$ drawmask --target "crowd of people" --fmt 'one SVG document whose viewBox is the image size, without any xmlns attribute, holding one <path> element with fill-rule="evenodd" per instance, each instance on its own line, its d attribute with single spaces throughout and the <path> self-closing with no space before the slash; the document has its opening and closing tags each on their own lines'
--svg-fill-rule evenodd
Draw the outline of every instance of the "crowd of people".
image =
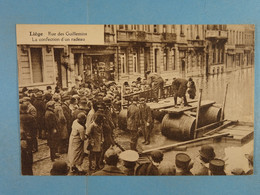
<svg viewBox="0 0 260 195">
<path fill-rule="evenodd" d="M 92 83 L 82 84 L 77 88 L 74 87 L 70 90 L 61 90 L 58 86 L 54 90 L 48 85 L 45 92 L 37 88 L 28 90 L 25 86 L 19 93 L 20 113 L 20 126 L 22 173 L 24 175 L 33 175 L 32 167 L 33 163 L 33 153 L 38 152 L 38 139 L 47 139 L 47 143 L 50 150 L 50 158 L 53 163 L 52 169 L 50 173 L 53 175 L 65 175 L 69 173 L 78 174 L 109 175 L 221 175 L 225 175 L 224 171 L 225 163 L 223 160 L 215 158 L 214 148 L 208 146 L 202 147 L 200 151 L 200 157 L 193 161 L 187 153 L 178 153 L 175 157 L 175 164 L 163 160 L 163 152 L 154 150 L 148 158 L 150 163 L 139 163 L 139 155 L 137 151 L 137 143 L 141 134 L 143 138 L 142 144 L 149 145 L 154 122 L 152 111 L 150 107 L 146 104 L 146 99 L 134 94 L 131 98 L 131 104 L 127 108 L 127 115 L 126 117 L 127 129 L 130 135 L 129 150 L 123 148 L 114 140 L 114 131 L 118 126 L 118 116 L 122 108 L 121 93 L 126 94 L 149 89 L 153 90 L 154 99 L 157 103 L 159 95 L 164 96 L 163 88 L 165 81 L 156 73 L 147 72 L 147 79 L 138 78 L 132 84 L 130 93 L 128 83 L 124 83 L 123 89 L 114 82 L 109 82 L 96 85 Z M 183 102 L 185 107 L 189 105 L 185 96 L 187 91 L 191 98 L 195 98 L 196 90 L 195 84 L 191 78 L 187 80 L 179 78 L 174 78 L 171 85 L 175 104 L 176 106 L 178 96 Z M 89 168 L 87 173 L 83 166 L 83 160 L 87 155 Z M 68 163 L 58 160 L 61 154 L 67 154 Z M 248 158 L 252 169 L 253 165 L 253 157 L 249 155 Z M 242 175 L 246 173 L 240 170 Z M 119 161 L 124 163 L 119 164 Z"/>
<path fill-rule="evenodd" d="M 204 176 L 208 175 L 209 176 L 226 175 L 225 168 L 225 161 L 216 157 L 215 155 L 214 148 L 208 145 L 203 145 L 199 151 L 199 155 L 196 159 L 192 160 L 188 154 L 184 153 L 177 153 L 175 156 L 175 160 L 165 160 L 163 151 L 157 150 L 153 150 L 149 156 L 147 161 L 142 163 L 139 160 L 140 157 L 137 151 L 131 150 L 121 151 L 113 147 L 111 147 L 105 152 L 104 157 L 104 162 L 105 164 L 103 168 L 97 171 L 92 174 L 94 176 L 164 176 L 188 176 L 197 175 Z M 70 169 L 66 162 L 62 161 L 58 161 L 53 164 L 51 171 L 50 170 L 51 175 L 68 175 Z M 249 175 L 253 174 L 253 153 L 245 154 L 245 158 L 247 158 L 250 170 L 246 171 L 241 168 L 236 168 L 231 171 L 231 175 Z"/>
</svg>

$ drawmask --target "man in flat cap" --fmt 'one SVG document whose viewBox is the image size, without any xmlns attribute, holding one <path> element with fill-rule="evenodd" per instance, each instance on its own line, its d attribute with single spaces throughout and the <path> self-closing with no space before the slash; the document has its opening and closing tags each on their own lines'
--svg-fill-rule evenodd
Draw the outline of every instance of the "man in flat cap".
<svg viewBox="0 0 260 195">
<path fill-rule="evenodd" d="M 164 81 L 163 79 L 159 74 L 155 73 L 151 73 L 151 71 L 146 71 L 147 82 L 150 87 L 151 87 L 153 91 L 153 95 L 154 101 L 158 102 L 159 95 L 159 91 L 160 91 L 161 97 L 164 97 L 164 88 L 163 90 L 164 85 Z"/>
<path fill-rule="evenodd" d="M 105 163 L 105 167 L 103 169 L 92 174 L 92 176 L 122 176 L 126 175 L 117 167 L 117 165 L 119 161 L 118 155 L 116 150 L 112 147 L 111 147 L 105 152 L 104 159 Z"/>
<path fill-rule="evenodd" d="M 162 151 L 158 150 L 154 150 L 156 151 L 151 152 L 151 162 L 145 163 L 140 165 L 136 168 L 135 175 L 143 175 L 141 176 L 148 175 L 160 175 L 159 170 L 160 169 L 158 169 L 160 165 L 163 160 L 164 155 Z"/>
<path fill-rule="evenodd" d="M 224 172 L 225 166 L 225 161 L 224 161 L 220 159 L 214 159 L 210 161 L 209 166 L 209 175 L 226 175 L 225 170 Z"/>
</svg>

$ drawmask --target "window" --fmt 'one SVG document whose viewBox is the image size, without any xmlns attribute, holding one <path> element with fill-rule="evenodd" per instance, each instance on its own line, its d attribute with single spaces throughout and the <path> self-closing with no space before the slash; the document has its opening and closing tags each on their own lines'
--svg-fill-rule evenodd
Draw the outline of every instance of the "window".
<svg viewBox="0 0 260 195">
<path fill-rule="evenodd" d="M 124 25 L 119 25 L 119 29 L 124 29 Z"/>
<path fill-rule="evenodd" d="M 158 32 L 157 25 L 154 25 L 154 31 L 152 32 L 157 33 Z"/>
<path fill-rule="evenodd" d="M 138 67 L 137 53 L 133 53 L 133 72 L 135 73 L 139 72 Z"/>
<path fill-rule="evenodd" d="M 121 71 L 123 74 L 127 73 L 126 58 L 126 57 L 125 53 L 121 53 L 123 54 L 120 54 L 121 69 Z"/>
<path fill-rule="evenodd" d="M 175 26 L 173 25 L 171 25 L 171 33 L 175 33 Z"/>
<path fill-rule="evenodd" d="M 163 33 L 166 33 L 166 25 L 163 25 Z"/>
<path fill-rule="evenodd" d="M 163 61 L 164 71 L 167 71 L 168 69 L 168 59 L 167 61 L 168 55 L 168 50 L 166 49 L 164 49 L 163 56 Z"/>
<path fill-rule="evenodd" d="M 43 66 L 42 53 L 42 49 L 40 48 L 30 48 L 31 64 L 31 74 L 33 83 L 39 83 L 43 82 Z"/>
<path fill-rule="evenodd" d="M 176 70 L 175 61 L 175 50 L 173 50 L 172 61 L 172 66 L 173 64 L 172 69 L 172 70 Z"/>
</svg>

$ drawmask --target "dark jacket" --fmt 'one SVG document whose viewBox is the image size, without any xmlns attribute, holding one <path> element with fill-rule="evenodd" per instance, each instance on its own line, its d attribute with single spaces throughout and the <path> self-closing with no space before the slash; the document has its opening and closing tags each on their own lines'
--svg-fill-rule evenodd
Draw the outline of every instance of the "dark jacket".
<svg viewBox="0 0 260 195">
<path fill-rule="evenodd" d="M 138 166 L 136 170 L 135 175 L 143 176 L 148 175 L 155 175 L 153 176 L 157 175 L 158 177 L 159 173 L 158 168 L 150 162 L 151 163 L 145 163 Z"/>
<path fill-rule="evenodd" d="M 139 126 L 140 126 L 140 111 L 137 105 L 136 104 L 132 104 L 128 107 L 127 114 L 127 129 L 129 130 L 133 130 L 137 131 Z"/>
<path fill-rule="evenodd" d="M 20 116 L 20 125 L 23 130 L 24 130 L 25 134 L 28 139 L 32 139 L 36 137 L 37 133 L 37 124 L 35 118 L 36 117 L 34 117 L 28 113 L 21 113 Z"/>
<path fill-rule="evenodd" d="M 115 166 L 105 165 L 105 167 L 103 169 L 92 174 L 92 176 L 125 176 L 125 175 L 120 169 Z"/>
<path fill-rule="evenodd" d="M 59 138 L 58 132 L 57 129 L 57 120 L 55 116 L 54 110 L 47 108 L 45 115 L 45 126 L 47 133 L 47 139 L 49 147 L 57 146 L 56 145 Z"/>
<path fill-rule="evenodd" d="M 37 97 L 34 103 L 34 105 L 37 111 L 37 114 L 36 119 L 39 126 L 39 128 L 44 129 L 44 124 L 45 108 L 45 103 L 42 99 Z"/>
<path fill-rule="evenodd" d="M 68 135 L 69 137 L 72 129 L 72 121 L 73 123 L 72 118 L 72 112 L 68 105 L 65 103 L 62 104 L 63 113 L 65 117 L 67 122 L 67 127 Z"/>
<path fill-rule="evenodd" d="M 187 85 L 188 81 L 186 79 L 178 78 L 176 79 L 172 82 L 172 87 L 174 96 L 180 97 L 184 97 L 186 93 L 187 87 Z"/>
<path fill-rule="evenodd" d="M 158 84 L 164 83 L 164 81 L 162 77 L 156 73 L 150 73 L 147 78 L 148 85 L 152 86 L 152 82 L 154 85 L 160 85 Z"/>
<path fill-rule="evenodd" d="M 145 105 L 140 104 L 142 105 L 139 105 L 140 115 L 140 121 L 142 125 L 148 122 L 148 123 L 152 123 L 152 113 L 151 109 L 148 105 L 144 104 Z"/>
</svg>

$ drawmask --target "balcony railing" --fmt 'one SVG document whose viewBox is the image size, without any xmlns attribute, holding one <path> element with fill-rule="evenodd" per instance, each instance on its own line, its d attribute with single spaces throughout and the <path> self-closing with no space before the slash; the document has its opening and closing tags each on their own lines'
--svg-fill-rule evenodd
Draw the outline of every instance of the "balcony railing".
<svg viewBox="0 0 260 195">
<path fill-rule="evenodd" d="M 207 30 L 206 33 L 206 37 L 207 39 L 211 38 L 222 39 L 227 39 L 228 37 L 228 32 L 223 30 Z"/>
<path fill-rule="evenodd" d="M 161 41 L 164 42 L 176 42 L 176 34 L 174 33 L 162 33 Z"/>
</svg>

